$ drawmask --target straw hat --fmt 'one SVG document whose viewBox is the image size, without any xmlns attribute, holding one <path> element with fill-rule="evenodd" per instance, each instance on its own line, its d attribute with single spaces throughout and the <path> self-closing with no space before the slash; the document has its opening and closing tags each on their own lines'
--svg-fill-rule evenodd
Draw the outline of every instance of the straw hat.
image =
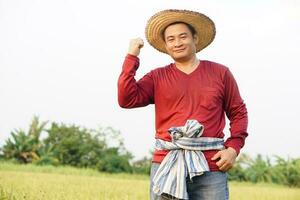
<svg viewBox="0 0 300 200">
<path fill-rule="evenodd" d="M 186 10 L 168 9 L 169 10 L 164 10 L 157 13 L 150 18 L 147 23 L 145 31 L 147 41 L 156 49 L 161 52 L 167 53 L 165 47 L 165 43 L 161 35 L 163 30 L 170 24 L 174 22 L 184 22 L 191 25 L 196 31 L 198 38 L 198 42 L 196 45 L 196 52 L 200 51 L 209 45 L 213 41 L 216 32 L 214 22 L 210 18 L 203 14 L 193 11 Z"/>
</svg>

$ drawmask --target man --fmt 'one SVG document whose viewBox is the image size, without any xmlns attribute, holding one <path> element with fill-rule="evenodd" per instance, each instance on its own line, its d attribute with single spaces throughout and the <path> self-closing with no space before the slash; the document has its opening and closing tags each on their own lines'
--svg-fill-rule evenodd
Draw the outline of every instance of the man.
<svg viewBox="0 0 300 200">
<path fill-rule="evenodd" d="M 156 149 L 154 153 L 152 162 L 150 195 L 152 200 L 157 199 L 188 199 L 197 200 L 204 199 L 215 200 L 228 199 L 227 177 L 226 173 L 233 165 L 247 137 L 247 126 L 248 120 L 246 107 L 240 95 L 235 79 L 227 67 L 214 62 L 198 59 L 196 54 L 211 43 L 215 36 L 215 26 L 212 20 L 198 12 L 183 10 L 164 10 L 151 17 L 146 26 L 146 38 L 151 45 L 158 50 L 171 56 L 174 62 L 166 66 L 152 70 L 137 82 L 134 77 L 139 66 L 139 60 L 138 56 L 143 45 L 143 40 L 139 38 L 130 41 L 129 49 L 118 82 L 118 95 L 119 105 L 124 108 L 132 108 L 145 106 L 149 104 L 155 104 L 156 128 Z M 225 113 L 230 121 L 230 137 L 223 143 L 225 121 Z"/>
</svg>

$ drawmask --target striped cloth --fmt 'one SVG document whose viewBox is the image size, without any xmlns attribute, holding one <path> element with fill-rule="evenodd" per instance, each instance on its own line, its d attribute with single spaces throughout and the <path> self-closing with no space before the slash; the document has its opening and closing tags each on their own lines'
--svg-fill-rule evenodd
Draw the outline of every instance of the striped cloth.
<svg viewBox="0 0 300 200">
<path fill-rule="evenodd" d="M 220 138 L 204 137 L 200 137 L 202 134 L 205 127 L 196 120 L 187 120 L 185 126 L 179 127 L 173 127 L 169 129 L 170 135 L 171 133 L 172 142 L 156 139 L 155 150 L 170 150 L 160 165 L 153 179 L 153 192 L 158 195 L 160 195 L 164 193 L 180 199 L 189 199 L 187 191 L 186 179 L 188 176 L 191 180 L 195 176 L 202 175 L 205 171 L 209 171 L 208 165 L 203 153 L 200 151 L 216 149 L 219 150 L 224 149 L 224 140 Z"/>
</svg>

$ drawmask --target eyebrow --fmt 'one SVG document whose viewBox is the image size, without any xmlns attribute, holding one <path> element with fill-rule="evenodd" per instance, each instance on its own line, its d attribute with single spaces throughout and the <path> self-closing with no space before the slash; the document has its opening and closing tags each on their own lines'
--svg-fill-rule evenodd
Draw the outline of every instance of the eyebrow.
<svg viewBox="0 0 300 200">
<path fill-rule="evenodd" d="M 189 35 L 185 32 L 183 33 L 181 33 L 178 35 L 179 37 Z M 166 39 L 174 38 L 176 36 L 173 35 L 169 35 L 171 36 L 167 36 Z"/>
<path fill-rule="evenodd" d="M 189 35 L 185 32 L 180 34 L 178 35 L 180 36 L 184 36 Z"/>
</svg>

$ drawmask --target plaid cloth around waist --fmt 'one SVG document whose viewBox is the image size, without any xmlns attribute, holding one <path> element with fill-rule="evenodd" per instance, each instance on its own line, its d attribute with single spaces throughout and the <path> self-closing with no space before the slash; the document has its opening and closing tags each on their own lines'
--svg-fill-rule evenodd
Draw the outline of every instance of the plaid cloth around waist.
<svg viewBox="0 0 300 200">
<path fill-rule="evenodd" d="M 200 137 L 202 134 L 205 127 L 196 120 L 187 120 L 185 126 L 179 127 L 173 127 L 169 129 L 170 135 L 171 133 L 172 142 L 156 139 L 155 150 L 171 150 L 165 157 L 153 178 L 153 192 L 159 195 L 164 193 L 180 199 L 189 199 L 188 197 L 186 181 L 187 175 L 191 180 L 195 176 L 202 175 L 205 171 L 209 171 L 209 167 L 204 155 L 201 151 L 208 150 L 219 150 L 224 149 L 224 140 L 220 138 L 204 137 Z"/>
</svg>

